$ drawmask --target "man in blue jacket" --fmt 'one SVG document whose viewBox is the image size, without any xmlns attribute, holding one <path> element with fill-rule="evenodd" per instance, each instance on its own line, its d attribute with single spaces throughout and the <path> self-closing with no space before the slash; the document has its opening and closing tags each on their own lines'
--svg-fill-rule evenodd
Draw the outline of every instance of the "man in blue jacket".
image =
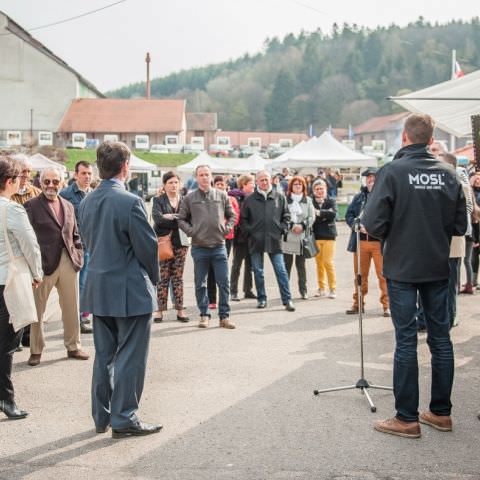
<svg viewBox="0 0 480 480">
<path fill-rule="evenodd" d="M 411 438 L 418 438 L 421 434 L 419 421 L 441 431 L 452 431 L 451 408 L 451 394 L 454 371 L 453 349 L 449 334 L 450 323 L 447 311 L 450 242 L 453 235 L 463 235 L 467 227 L 466 202 L 461 186 L 452 167 L 434 157 L 427 148 L 433 141 L 434 121 L 427 115 L 412 114 L 406 119 L 402 139 L 403 148 L 398 152 L 392 162 L 381 169 L 366 207 L 362 222 L 368 233 L 382 240 L 384 257 L 383 272 L 387 282 L 393 324 L 395 329 L 396 341 L 393 377 L 396 417 L 375 423 L 375 429 L 381 432 Z M 432 379 L 430 409 L 418 415 L 419 402 L 416 312 L 417 294 L 423 303 L 427 332 L 427 342 L 431 351 Z"/>
<path fill-rule="evenodd" d="M 78 208 L 80 203 L 92 190 L 90 186 L 92 181 L 93 168 L 91 164 L 84 160 L 80 160 L 75 165 L 75 180 L 67 187 L 60 192 L 60 196 L 69 201 L 74 207 L 75 216 L 78 224 Z M 83 266 L 79 274 L 79 287 L 80 295 L 81 297 L 85 284 L 87 275 L 89 259 L 89 254 L 84 245 L 83 244 L 84 249 Z M 92 327 L 86 323 L 90 312 L 80 312 L 80 325 L 81 333 L 92 333 Z"/>
<path fill-rule="evenodd" d="M 81 301 L 82 310 L 92 312 L 94 316 L 93 327 L 95 350 L 95 356 L 92 386 L 92 412 L 97 432 L 104 433 L 111 424 L 113 438 L 151 434 L 159 431 L 163 426 L 141 423 L 137 416 L 138 405 L 143 389 L 153 311 L 157 310 L 156 292 L 154 286 L 158 281 L 157 243 L 156 236 L 148 221 L 144 203 L 139 197 L 125 191 L 124 182 L 128 178 L 130 151 L 125 144 L 118 142 L 104 142 L 97 148 L 97 165 L 102 182 L 79 206 L 79 218 L 83 239 L 90 254 L 89 272 Z"/>
</svg>

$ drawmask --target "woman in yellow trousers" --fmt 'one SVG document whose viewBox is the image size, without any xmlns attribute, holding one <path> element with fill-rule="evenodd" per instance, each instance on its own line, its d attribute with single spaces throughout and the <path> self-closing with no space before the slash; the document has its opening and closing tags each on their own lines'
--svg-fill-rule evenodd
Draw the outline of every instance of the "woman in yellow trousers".
<svg viewBox="0 0 480 480">
<path fill-rule="evenodd" d="M 336 204 L 335 200 L 327 196 L 327 185 L 325 181 L 321 179 L 317 179 L 313 184 L 312 189 L 312 199 L 316 214 L 313 226 L 313 231 L 319 252 L 315 258 L 317 269 L 318 292 L 315 296 L 320 297 L 336 298 L 336 277 L 334 259 L 335 255 L 337 231 L 335 222 L 336 214 Z"/>
</svg>

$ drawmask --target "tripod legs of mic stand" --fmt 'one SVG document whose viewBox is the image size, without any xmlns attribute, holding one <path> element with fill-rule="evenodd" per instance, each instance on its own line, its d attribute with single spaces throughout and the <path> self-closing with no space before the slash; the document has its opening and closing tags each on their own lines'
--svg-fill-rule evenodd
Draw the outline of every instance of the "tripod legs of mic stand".
<svg viewBox="0 0 480 480">
<path fill-rule="evenodd" d="M 337 387 L 319 390 L 314 390 L 314 395 L 318 395 L 322 393 L 337 391 L 347 390 L 360 389 L 365 396 L 370 406 L 371 412 L 376 412 L 376 407 L 373 402 L 368 391 L 369 388 L 387 390 L 393 390 L 392 387 L 382 386 L 370 384 L 366 379 L 360 378 L 355 385 L 351 385 L 342 387 Z"/>
<path fill-rule="evenodd" d="M 376 412 L 376 407 L 373 402 L 368 391 L 369 388 L 387 390 L 393 390 L 393 388 L 384 386 L 370 384 L 364 377 L 364 357 L 363 334 L 363 305 L 362 280 L 360 255 L 360 218 L 357 217 L 354 222 L 354 231 L 356 232 L 357 250 L 357 268 L 356 283 L 358 307 L 359 334 L 360 346 L 360 359 L 361 377 L 356 384 L 347 386 L 330 388 L 321 390 L 314 390 L 314 395 L 318 395 L 321 393 L 346 390 L 360 389 L 365 396 L 370 406 L 371 412 Z"/>
</svg>

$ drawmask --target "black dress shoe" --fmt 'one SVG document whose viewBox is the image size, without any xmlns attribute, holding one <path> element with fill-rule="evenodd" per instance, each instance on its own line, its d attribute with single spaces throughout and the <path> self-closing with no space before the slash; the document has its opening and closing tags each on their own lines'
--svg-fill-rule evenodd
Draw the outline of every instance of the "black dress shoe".
<svg viewBox="0 0 480 480">
<path fill-rule="evenodd" d="M 153 321 L 156 323 L 160 323 L 163 322 L 163 316 L 156 316 L 158 317 L 154 317 Z"/>
<path fill-rule="evenodd" d="M 259 300 L 257 304 L 257 308 L 262 309 L 266 308 L 267 304 L 267 302 L 263 300 Z"/>
<path fill-rule="evenodd" d="M 122 429 L 112 429 L 112 438 L 123 438 L 133 436 L 143 436 L 156 433 L 160 431 L 164 426 L 157 424 L 149 424 L 140 422 L 139 424 L 135 425 Z"/>
<path fill-rule="evenodd" d="M 177 321 L 185 323 L 188 323 L 190 320 L 188 316 L 186 316 L 182 317 L 177 315 Z"/>
<path fill-rule="evenodd" d="M 290 301 L 286 304 L 285 305 L 285 309 L 290 312 L 296 311 L 295 310 L 295 308 L 292 302 Z"/>
<path fill-rule="evenodd" d="M 22 419 L 28 416 L 28 412 L 18 409 L 15 403 L 16 402 L 12 402 L 4 400 L 0 400 L 0 410 L 10 419 L 14 420 L 18 419 Z"/>
<path fill-rule="evenodd" d="M 245 299 L 257 299 L 257 295 L 254 294 L 254 293 L 250 291 L 251 292 L 246 292 L 244 296 Z"/>
<path fill-rule="evenodd" d="M 238 302 L 240 302 L 241 301 L 239 297 L 238 298 L 238 294 L 231 294 L 231 301 Z"/>
</svg>

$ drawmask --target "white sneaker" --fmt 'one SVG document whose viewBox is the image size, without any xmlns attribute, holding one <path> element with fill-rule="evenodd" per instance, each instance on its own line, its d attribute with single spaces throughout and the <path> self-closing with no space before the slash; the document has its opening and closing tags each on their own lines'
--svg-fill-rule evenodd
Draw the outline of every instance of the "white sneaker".
<svg viewBox="0 0 480 480">
<path fill-rule="evenodd" d="M 325 290 L 321 289 L 318 289 L 317 294 L 316 292 L 315 297 L 326 297 L 326 293 Z"/>
<path fill-rule="evenodd" d="M 328 297 L 328 298 L 333 299 L 337 298 L 336 297 L 336 291 L 334 290 L 330 290 Z"/>
<path fill-rule="evenodd" d="M 201 316 L 200 319 L 198 326 L 200 328 L 208 328 L 209 324 L 209 322 L 210 318 L 207 316 Z"/>
</svg>

